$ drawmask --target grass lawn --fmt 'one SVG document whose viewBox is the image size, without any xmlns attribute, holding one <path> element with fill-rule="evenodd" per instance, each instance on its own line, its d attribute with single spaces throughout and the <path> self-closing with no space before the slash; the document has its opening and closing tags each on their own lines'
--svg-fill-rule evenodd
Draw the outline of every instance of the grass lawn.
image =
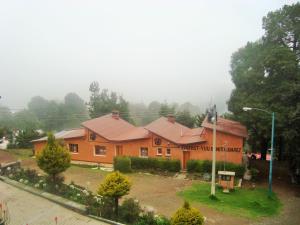
<svg viewBox="0 0 300 225">
<path fill-rule="evenodd" d="M 8 151 L 10 152 L 18 158 L 20 159 L 24 159 L 29 158 L 33 156 L 33 152 L 32 149 L 9 149 Z"/>
<path fill-rule="evenodd" d="M 194 183 L 192 186 L 178 193 L 178 195 L 189 201 L 196 202 L 203 204 L 223 212 L 241 216 L 249 218 L 257 218 L 266 216 L 270 216 L 278 214 L 282 204 L 281 203 L 274 193 L 271 198 L 268 198 L 268 190 L 264 188 L 246 189 L 237 189 L 228 194 L 222 192 L 222 188 L 216 188 L 216 192 L 217 200 L 213 200 L 209 198 L 210 194 L 210 183 Z"/>
<path fill-rule="evenodd" d="M 16 160 L 20 159 L 21 160 L 31 158 L 33 156 L 33 152 L 32 149 L 9 149 L 5 150 L 1 150 L 2 154 L 0 155 L 4 157 L 2 158 L 6 158 L 6 157 L 10 160 Z"/>
</svg>

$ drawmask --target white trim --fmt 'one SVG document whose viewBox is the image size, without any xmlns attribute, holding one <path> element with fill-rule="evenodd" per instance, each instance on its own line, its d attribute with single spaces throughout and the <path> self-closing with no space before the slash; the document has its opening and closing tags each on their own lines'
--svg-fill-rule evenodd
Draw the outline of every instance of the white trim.
<svg viewBox="0 0 300 225">
<path fill-rule="evenodd" d="M 156 156 L 162 156 L 163 154 L 163 149 L 161 147 L 157 147 L 156 150 Z M 161 151 L 161 153 L 158 153 L 159 148 Z"/>
<path fill-rule="evenodd" d="M 167 147 L 166 151 L 165 156 L 170 157 L 172 154 L 171 148 L 168 148 Z M 170 154 L 167 153 L 167 150 L 169 149 L 170 150 Z"/>
<path fill-rule="evenodd" d="M 80 153 L 78 152 L 73 152 L 69 151 L 71 155 L 72 154 L 76 154 L 75 155 Z"/>
<path fill-rule="evenodd" d="M 68 143 L 68 149 L 70 154 L 79 154 L 79 144 Z M 77 145 L 77 152 L 75 152 L 71 151 L 70 146 L 71 145 Z"/>
<path fill-rule="evenodd" d="M 139 152 L 139 157 L 144 158 L 148 158 L 149 156 L 149 148 L 147 147 L 140 147 Z M 145 149 L 147 149 L 147 156 L 142 156 L 141 153 L 142 148 Z"/>
</svg>

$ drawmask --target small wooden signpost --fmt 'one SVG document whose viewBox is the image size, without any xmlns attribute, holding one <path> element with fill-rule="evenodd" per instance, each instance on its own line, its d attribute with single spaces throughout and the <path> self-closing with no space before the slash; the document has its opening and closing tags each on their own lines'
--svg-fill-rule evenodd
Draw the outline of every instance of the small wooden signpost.
<svg viewBox="0 0 300 225">
<path fill-rule="evenodd" d="M 229 171 L 218 171 L 219 179 L 219 185 L 223 188 L 223 192 L 228 193 L 230 192 L 228 191 L 234 189 L 234 182 L 235 172 Z"/>
</svg>

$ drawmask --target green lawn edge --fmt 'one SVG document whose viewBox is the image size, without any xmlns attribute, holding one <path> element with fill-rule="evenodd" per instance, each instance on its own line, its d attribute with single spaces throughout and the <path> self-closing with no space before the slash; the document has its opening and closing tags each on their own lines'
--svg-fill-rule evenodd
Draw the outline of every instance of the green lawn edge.
<svg viewBox="0 0 300 225">
<path fill-rule="evenodd" d="M 223 193 L 221 188 L 216 188 L 216 194 L 217 200 L 209 199 L 210 193 L 210 183 L 200 182 L 202 183 L 195 183 L 191 186 L 177 193 L 177 195 L 183 198 L 188 201 L 201 204 L 209 207 L 215 209 L 220 212 L 237 216 L 254 219 L 259 219 L 265 217 L 275 216 L 279 214 L 282 204 L 276 194 L 277 193 L 272 193 L 271 199 L 268 196 L 268 191 L 266 188 L 244 189 L 237 188 L 229 194 Z"/>
</svg>

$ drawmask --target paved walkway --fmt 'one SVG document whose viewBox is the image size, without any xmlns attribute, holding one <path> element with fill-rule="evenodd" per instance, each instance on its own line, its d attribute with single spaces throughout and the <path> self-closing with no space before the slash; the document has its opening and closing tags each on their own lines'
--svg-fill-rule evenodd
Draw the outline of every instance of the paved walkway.
<svg viewBox="0 0 300 225">
<path fill-rule="evenodd" d="M 45 199 L 34 195 L 16 188 L 0 181 L 0 202 L 6 202 L 8 207 L 10 217 L 10 221 L 9 225 L 55 225 L 55 216 L 58 220 L 57 225 L 106 225 L 107 223 L 102 222 L 89 218 L 67 209 L 63 207 Z"/>
</svg>

